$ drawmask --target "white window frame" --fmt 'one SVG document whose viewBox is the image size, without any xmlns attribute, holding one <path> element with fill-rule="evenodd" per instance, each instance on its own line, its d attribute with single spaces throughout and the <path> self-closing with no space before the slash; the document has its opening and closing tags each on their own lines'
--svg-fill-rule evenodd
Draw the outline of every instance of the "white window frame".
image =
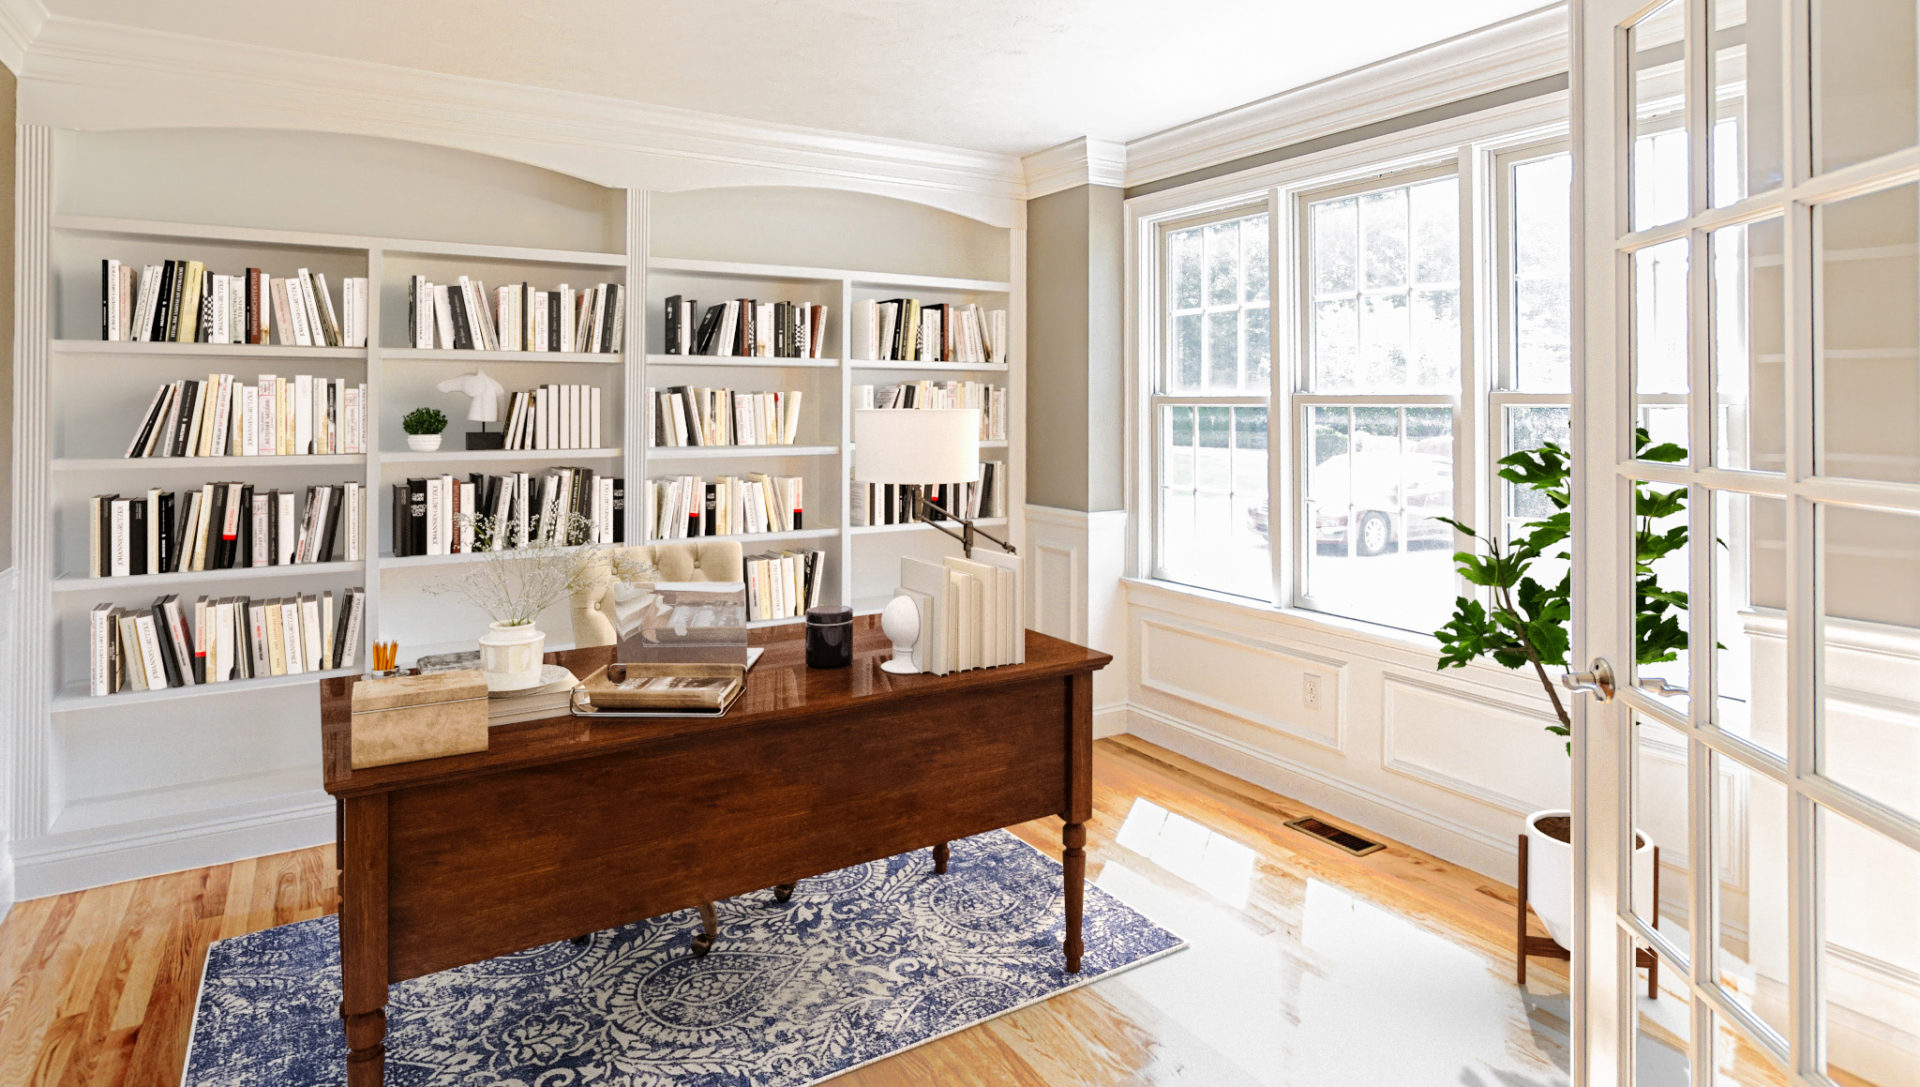
<svg viewBox="0 0 1920 1087">
<path fill-rule="evenodd" d="M 1177 591 L 1288 617 L 1395 645 L 1431 648 L 1432 636 L 1304 608 L 1298 602 L 1300 547 L 1295 503 L 1301 484 L 1297 414 L 1314 394 L 1300 391 L 1302 307 L 1297 196 L 1350 185 L 1377 187 L 1396 174 L 1451 166 L 1461 179 L 1463 245 L 1461 315 L 1463 352 L 1461 392 L 1436 398 L 1454 408 L 1456 512 L 1476 527 L 1496 521 L 1492 484 L 1489 421 L 1495 349 L 1488 330 L 1498 328 L 1486 268 L 1494 210 L 1485 179 L 1500 154 L 1567 138 L 1568 95 L 1555 93 L 1423 127 L 1127 200 L 1125 245 L 1127 426 L 1127 498 L 1133 524 L 1127 566 L 1129 574 Z M 1261 205 L 1268 209 L 1271 306 L 1269 424 L 1269 552 L 1273 567 L 1273 600 L 1263 602 L 1158 579 L 1158 449 L 1156 419 L 1161 402 L 1154 383 L 1163 365 L 1163 228 Z M 1399 395 L 1387 400 L 1412 405 L 1434 401 L 1434 397 Z M 1230 403 L 1260 406 L 1259 398 L 1231 398 Z"/>
</svg>

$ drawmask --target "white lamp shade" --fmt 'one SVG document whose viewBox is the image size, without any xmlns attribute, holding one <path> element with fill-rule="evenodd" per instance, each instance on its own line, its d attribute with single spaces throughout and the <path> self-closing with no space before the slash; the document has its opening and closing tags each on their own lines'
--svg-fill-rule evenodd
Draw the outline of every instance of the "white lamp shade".
<svg viewBox="0 0 1920 1087">
<path fill-rule="evenodd" d="M 887 484 L 921 484 L 970 482 L 979 479 L 979 433 L 981 421 L 979 409 L 884 409 L 854 411 L 854 438 L 853 477 L 860 482 Z"/>
</svg>

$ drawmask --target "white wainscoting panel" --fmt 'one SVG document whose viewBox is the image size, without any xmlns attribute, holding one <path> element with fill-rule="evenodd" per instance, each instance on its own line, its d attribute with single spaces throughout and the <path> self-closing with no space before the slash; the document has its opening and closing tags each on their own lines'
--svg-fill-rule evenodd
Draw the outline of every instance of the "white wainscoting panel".
<svg viewBox="0 0 1920 1087">
<path fill-rule="evenodd" d="M 1115 662 L 1094 675 L 1095 735 L 1114 735 L 1126 729 L 1127 655 L 1126 607 L 1120 584 L 1124 570 L 1127 517 L 1124 511 L 1089 512 L 1031 505 L 1025 507 L 1027 534 L 1027 616 L 1031 628 L 1112 654 Z"/>
<path fill-rule="evenodd" d="M 0 661 L 9 662 L 14 660 L 18 616 L 17 612 L 18 576 L 14 568 L 0 570 Z M 12 849 L 12 822 L 8 805 L 0 801 L 0 920 L 4 920 L 16 898 L 16 890 Z M 10 784 L 13 779 L 13 723 L 9 717 L 14 711 L 13 699 L 0 698 L 0 784 Z"/>
<path fill-rule="evenodd" d="M 1287 734 L 1337 753 L 1343 752 L 1339 684 L 1343 664 L 1337 659 L 1294 651 L 1280 644 L 1224 634 L 1167 620 L 1150 618 L 1140 621 L 1138 652 L 1139 687 L 1230 718 Z M 1310 677 L 1319 684 L 1318 707 L 1307 708 L 1304 693 Z"/>
</svg>

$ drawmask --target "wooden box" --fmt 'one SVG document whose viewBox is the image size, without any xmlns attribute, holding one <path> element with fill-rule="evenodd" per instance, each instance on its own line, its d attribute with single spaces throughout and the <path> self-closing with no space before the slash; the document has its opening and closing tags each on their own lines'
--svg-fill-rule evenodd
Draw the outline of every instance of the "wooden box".
<svg viewBox="0 0 1920 1087">
<path fill-rule="evenodd" d="M 472 669 L 431 674 L 364 680 L 355 684 L 352 691 L 351 764 L 356 769 L 485 750 L 488 746 L 488 689 L 482 672 Z"/>
</svg>

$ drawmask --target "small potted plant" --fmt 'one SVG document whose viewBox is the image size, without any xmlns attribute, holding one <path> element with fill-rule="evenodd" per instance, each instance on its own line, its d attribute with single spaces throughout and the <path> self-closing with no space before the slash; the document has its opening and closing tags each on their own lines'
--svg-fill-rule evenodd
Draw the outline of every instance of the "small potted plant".
<svg viewBox="0 0 1920 1087">
<path fill-rule="evenodd" d="M 406 414 L 401 421 L 402 428 L 406 435 L 409 448 L 416 452 L 432 452 L 439 449 L 448 420 L 442 411 L 429 407 L 419 407 Z"/>
<path fill-rule="evenodd" d="M 1571 717 L 1551 674 L 1569 667 L 1571 580 L 1567 572 L 1553 586 L 1543 586 L 1531 573 L 1542 558 L 1559 564 L 1569 558 L 1570 455 L 1557 444 L 1547 443 L 1536 449 L 1517 452 L 1499 460 L 1501 479 L 1536 490 L 1550 501 L 1555 513 L 1522 525 L 1522 532 L 1504 544 L 1460 522 L 1439 518 L 1486 549 L 1455 553 L 1455 567 L 1467 582 L 1487 589 L 1488 602 L 1459 596 L 1452 619 L 1435 634 L 1442 646 L 1438 668 L 1462 667 L 1483 656 L 1508 669 L 1531 671 L 1546 692 L 1557 719 L 1546 730 L 1562 738 L 1571 736 Z M 1639 484 L 1635 497 L 1635 660 L 1640 666 L 1675 661 L 1687 650 L 1688 635 L 1680 620 L 1688 607 L 1688 593 L 1660 587 L 1653 564 L 1687 546 L 1686 489 Z M 1528 841 L 1528 887 L 1521 889 L 1555 941 L 1571 949 L 1573 934 L 1571 811 L 1552 809 L 1528 814 L 1523 825 Z M 1652 844 L 1643 833 L 1635 836 L 1633 899 L 1642 916 L 1651 916 Z M 1645 428 L 1636 428 L 1635 458 L 1667 464 L 1685 461 L 1688 451 L 1674 443 L 1653 443 Z"/>
</svg>

